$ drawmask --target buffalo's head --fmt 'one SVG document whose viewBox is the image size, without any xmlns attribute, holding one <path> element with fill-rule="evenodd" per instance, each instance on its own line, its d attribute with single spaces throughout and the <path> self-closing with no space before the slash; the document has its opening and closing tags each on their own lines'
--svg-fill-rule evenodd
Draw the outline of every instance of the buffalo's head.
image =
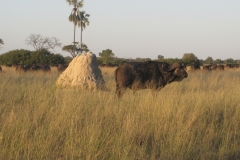
<svg viewBox="0 0 240 160">
<path fill-rule="evenodd" d="M 188 76 L 187 72 L 185 70 L 183 65 L 179 63 L 175 63 L 171 65 L 169 65 L 169 66 L 165 68 L 165 72 L 167 72 L 168 78 L 168 83 L 170 83 L 176 81 L 180 82 L 181 81 L 185 78 L 189 77 Z"/>
</svg>

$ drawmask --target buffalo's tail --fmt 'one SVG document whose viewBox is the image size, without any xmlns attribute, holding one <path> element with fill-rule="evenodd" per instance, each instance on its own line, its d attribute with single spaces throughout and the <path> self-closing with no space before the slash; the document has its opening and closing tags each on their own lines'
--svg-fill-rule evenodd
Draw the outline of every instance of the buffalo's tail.
<svg viewBox="0 0 240 160">
<path fill-rule="evenodd" d="M 117 78 L 117 73 L 119 69 L 119 66 L 115 71 L 114 75 L 115 74 L 116 90 L 116 94 L 118 98 L 121 98 L 122 94 L 122 92 L 120 88 L 118 79 Z"/>
<path fill-rule="evenodd" d="M 119 85 L 117 77 L 117 73 L 119 69 L 119 66 L 115 71 L 114 73 L 116 85 L 116 89 L 120 88 L 119 87 Z"/>
</svg>

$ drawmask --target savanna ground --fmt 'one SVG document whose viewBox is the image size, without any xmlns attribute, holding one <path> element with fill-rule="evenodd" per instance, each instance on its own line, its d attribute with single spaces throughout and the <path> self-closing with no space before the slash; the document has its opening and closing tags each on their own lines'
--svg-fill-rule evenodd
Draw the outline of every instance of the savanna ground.
<svg viewBox="0 0 240 160">
<path fill-rule="evenodd" d="M 109 91 L 93 91 L 56 88 L 55 83 L 59 75 L 54 69 L 51 74 L 37 73 L 16 74 L 12 68 L 3 68 L 6 73 L 0 75 L 0 159 L 39 160 L 57 159 L 62 160 L 78 159 L 89 160 L 152 160 L 159 159 L 163 160 L 210 159 L 226 160 L 231 159 L 240 159 L 240 70 L 236 70 L 213 72 L 190 72 L 188 78 L 179 83 L 177 82 L 168 85 L 154 98 L 149 90 L 138 91 L 135 96 L 129 89 L 124 95 L 123 100 L 117 100 L 115 96 L 115 84 L 113 75 L 114 69 L 105 68 L 101 69 Z"/>
</svg>

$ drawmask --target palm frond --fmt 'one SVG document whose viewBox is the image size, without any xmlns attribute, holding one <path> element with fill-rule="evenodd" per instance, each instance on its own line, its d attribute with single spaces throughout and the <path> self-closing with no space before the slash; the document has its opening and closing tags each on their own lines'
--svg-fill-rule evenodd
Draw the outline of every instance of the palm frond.
<svg viewBox="0 0 240 160">
<path fill-rule="evenodd" d="M 70 22 L 76 21 L 75 20 L 75 15 L 74 14 L 70 14 L 69 18 L 68 18 Z"/>
<path fill-rule="evenodd" d="M 88 17 L 90 16 L 88 13 L 87 15 L 85 11 L 79 11 L 77 16 L 78 26 L 78 27 L 82 27 L 80 28 L 85 29 L 87 24 L 88 25 L 89 25 L 89 21 Z"/>
<path fill-rule="evenodd" d="M 75 9 L 76 7 L 77 9 L 83 7 L 84 1 L 82 0 L 81 1 L 77 0 L 67 0 L 65 1 L 69 3 L 69 5 L 73 5 Z"/>
<path fill-rule="evenodd" d="M 83 7 L 84 1 L 82 0 L 79 2 L 78 2 L 76 6 L 78 7 L 76 8 L 80 8 Z"/>
<path fill-rule="evenodd" d="M 85 21 L 86 25 L 89 25 L 91 23 L 89 21 Z"/>
</svg>

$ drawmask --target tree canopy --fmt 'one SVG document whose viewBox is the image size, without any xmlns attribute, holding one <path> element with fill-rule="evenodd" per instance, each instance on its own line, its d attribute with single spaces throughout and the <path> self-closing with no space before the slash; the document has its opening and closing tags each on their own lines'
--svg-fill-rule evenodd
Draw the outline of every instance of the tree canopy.
<svg viewBox="0 0 240 160">
<path fill-rule="evenodd" d="M 75 46 L 77 45 L 67 45 L 63 47 L 62 50 L 70 53 L 73 58 L 76 57 L 77 53 L 75 52 L 79 49 Z"/>
<path fill-rule="evenodd" d="M 214 61 L 212 57 L 208 56 L 205 61 L 206 64 L 213 64 L 213 60 Z"/>
<path fill-rule="evenodd" d="M 20 50 L 13 50 L 8 52 L 1 55 L 0 56 L 0 64 L 3 65 L 13 65 L 20 64 L 24 65 L 39 64 L 50 64 L 48 65 L 62 64 L 66 63 L 64 58 L 63 56 L 59 54 L 54 54 L 49 52 L 49 51 L 42 49 L 44 50 L 31 51 L 22 49 Z"/>
<path fill-rule="evenodd" d="M 105 50 L 103 50 L 103 51 L 99 53 L 99 55 L 104 65 L 105 64 L 109 64 L 111 60 L 112 56 L 113 58 L 115 54 L 111 51 L 113 50 L 107 49 Z"/>
<path fill-rule="evenodd" d="M 182 60 L 185 64 L 190 65 L 200 65 L 200 62 L 198 58 L 192 53 L 185 53 L 182 58 Z"/>
<path fill-rule="evenodd" d="M 224 63 L 229 64 L 234 64 L 236 62 L 231 58 L 229 58 L 225 60 L 224 59 Z"/>
<path fill-rule="evenodd" d="M 224 62 L 220 59 L 217 59 L 212 62 L 215 64 L 222 64 Z"/>
<path fill-rule="evenodd" d="M 89 50 L 87 45 L 86 44 L 82 44 L 81 51 L 88 52 Z"/>
<path fill-rule="evenodd" d="M 164 59 L 164 56 L 160 55 L 157 56 L 158 60 Z"/>
</svg>

